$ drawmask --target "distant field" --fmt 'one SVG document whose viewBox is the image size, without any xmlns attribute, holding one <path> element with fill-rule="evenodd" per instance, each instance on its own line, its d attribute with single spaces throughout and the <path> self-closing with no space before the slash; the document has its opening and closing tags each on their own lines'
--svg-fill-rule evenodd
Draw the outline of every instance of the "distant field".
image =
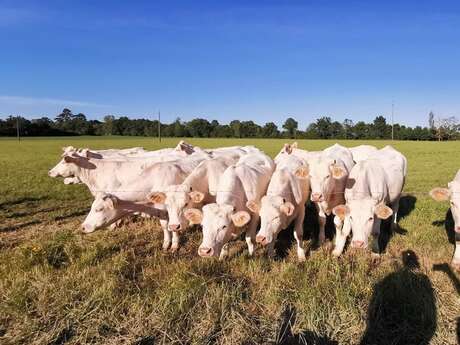
<svg viewBox="0 0 460 345">
<path fill-rule="evenodd" d="M 162 234 L 156 221 L 136 219 L 113 231 L 103 230 L 85 236 L 78 229 L 89 208 L 92 198 L 84 185 L 63 185 L 62 180 L 49 178 L 46 172 L 60 160 L 62 146 L 70 145 L 97 149 L 142 146 L 148 149 L 176 146 L 178 139 L 165 139 L 160 143 L 149 138 L 117 137 L 64 138 L 12 140 L 0 138 L 0 344 L 83 344 L 90 343 L 113 344 L 316 344 L 359 344 L 365 334 L 370 344 L 456 344 L 460 310 L 460 276 L 448 267 L 453 252 L 452 221 L 444 222 L 449 204 L 433 202 L 427 194 L 432 187 L 447 185 L 460 167 L 460 142 L 394 142 L 390 144 L 408 157 L 409 173 L 401 209 L 400 231 L 392 235 L 380 260 L 374 260 L 367 251 L 347 249 L 340 259 L 332 258 L 328 246 L 317 249 L 313 244 L 316 230 L 311 212 L 304 231 L 309 254 L 306 263 L 298 264 L 290 230 L 283 234 L 276 261 L 268 259 L 262 248 L 258 248 L 254 258 L 248 258 L 245 242 L 241 240 L 233 243 L 228 261 L 206 260 L 198 257 L 196 253 L 201 238 L 198 226 L 184 234 L 180 250 L 174 254 L 161 252 Z M 286 141 L 274 139 L 186 139 L 192 144 L 207 147 L 253 144 L 273 157 Z M 418 258 L 419 268 L 411 270 L 403 266 L 400 253 L 411 249 Z M 298 140 L 300 148 L 316 150 L 332 145 L 335 141 Z M 352 146 L 367 143 L 380 147 L 390 143 L 386 141 L 342 141 L 343 146 Z"/>
</svg>

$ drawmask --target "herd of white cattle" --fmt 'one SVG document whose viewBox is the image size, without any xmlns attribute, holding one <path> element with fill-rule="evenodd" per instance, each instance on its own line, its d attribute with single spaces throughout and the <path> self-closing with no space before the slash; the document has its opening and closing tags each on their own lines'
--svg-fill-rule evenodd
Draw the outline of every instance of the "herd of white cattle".
<svg viewBox="0 0 460 345">
<path fill-rule="evenodd" d="M 297 148 L 297 143 L 285 144 L 274 160 L 254 146 L 240 146 L 205 149 L 180 141 L 177 147 L 152 151 L 136 148 L 117 150 L 94 150 L 65 147 L 61 161 L 48 172 L 50 177 L 63 177 L 65 184 L 85 183 L 94 197 L 90 212 L 82 224 L 83 231 L 87 234 L 105 226 L 116 227 L 124 217 L 136 214 L 158 217 L 164 234 L 163 250 L 177 251 L 180 241 L 180 233 L 193 224 L 200 224 L 202 229 L 202 242 L 198 250 L 200 257 L 227 256 L 229 242 L 244 232 L 249 254 L 253 254 L 256 243 L 266 246 L 268 255 L 274 256 L 274 245 L 279 233 L 293 223 L 298 259 L 303 262 L 306 258 L 303 244 L 303 226 L 305 215 L 305 205 L 309 200 L 317 207 L 320 245 L 325 241 L 325 226 L 327 217 L 333 217 L 336 233 L 333 255 L 338 256 L 342 254 L 348 236 L 352 233 L 351 246 L 357 248 L 371 247 L 374 253 L 380 253 L 378 242 L 382 220 L 391 218 L 391 226 L 397 226 L 397 212 L 407 173 L 407 159 L 390 145 L 380 149 L 367 145 L 348 148 L 336 144 L 322 151 L 308 151 Z M 435 188 L 430 193 L 435 200 L 450 200 L 455 224 L 456 239 L 460 241 L 460 171 L 447 188 Z M 460 267 L 460 242 L 457 243 L 452 264 Z"/>
</svg>

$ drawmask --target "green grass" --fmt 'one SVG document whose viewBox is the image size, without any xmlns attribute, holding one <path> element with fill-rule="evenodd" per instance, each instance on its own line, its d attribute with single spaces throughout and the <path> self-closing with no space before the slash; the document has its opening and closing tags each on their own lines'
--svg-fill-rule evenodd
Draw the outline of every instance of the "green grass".
<svg viewBox="0 0 460 345">
<path fill-rule="evenodd" d="M 254 258 L 248 258 L 244 240 L 233 243 L 228 261 L 204 260 L 195 255 L 201 236 L 198 228 L 188 231 L 177 254 L 161 252 L 162 234 L 155 220 L 132 220 L 116 231 L 103 230 L 85 236 L 78 229 L 93 199 L 83 185 L 65 186 L 61 180 L 48 178 L 47 172 L 59 159 L 62 146 L 70 145 L 97 149 L 142 146 L 148 149 L 176 146 L 177 139 L 164 139 L 161 144 L 147 138 L 105 137 L 80 137 L 76 138 L 27 139 L 19 143 L 9 139 L 0 139 L 0 344 L 83 344 L 90 343 L 113 344 L 250 344 L 273 343 L 296 344 L 313 343 L 328 344 L 330 339 L 342 344 L 359 344 L 365 334 L 369 344 L 456 344 L 456 318 L 460 316 L 460 301 L 457 288 L 459 275 L 442 264 L 436 271 L 432 265 L 450 263 L 453 247 L 447 237 L 444 222 L 448 204 L 432 202 L 427 193 L 433 187 L 446 185 L 460 167 L 460 142 L 393 142 L 394 146 L 407 156 L 409 163 L 409 173 L 405 189 L 404 216 L 399 223 L 403 231 L 392 236 L 384 254 L 377 262 L 368 252 L 348 249 L 339 260 L 332 258 L 327 247 L 310 250 L 307 262 L 297 263 L 294 245 L 288 245 L 286 255 L 270 261 L 259 247 Z M 280 149 L 284 140 L 248 139 L 189 139 L 192 144 L 207 147 L 254 144 L 273 157 Z M 411 270 L 403 266 L 401 255 L 404 250 L 413 250 L 418 258 L 419 268 Z M 334 143 L 330 141 L 301 141 L 299 147 L 311 150 L 322 149 Z M 389 143 L 384 141 L 358 142 L 340 142 L 347 146 L 369 143 L 381 147 Z M 305 227 L 307 247 L 311 244 L 311 227 Z M 292 235 L 282 237 L 289 243 Z"/>
</svg>

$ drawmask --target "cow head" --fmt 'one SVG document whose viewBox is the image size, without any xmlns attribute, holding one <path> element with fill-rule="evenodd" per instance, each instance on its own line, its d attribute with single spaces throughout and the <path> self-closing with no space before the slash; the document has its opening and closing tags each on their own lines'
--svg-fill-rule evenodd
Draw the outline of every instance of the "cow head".
<svg viewBox="0 0 460 345">
<path fill-rule="evenodd" d="M 98 193 L 95 198 L 92 204 L 91 209 L 89 213 L 84 221 L 82 225 L 83 232 L 90 233 L 100 228 L 106 227 L 118 220 L 123 214 L 122 210 L 118 206 L 119 200 L 116 196 L 106 193 Z"/>
<path fill-rule="evenodd" d="M 238 228 L 245 226 L 250 221 L 251 217 L 249 213 L 245 211 L 236 212 L 234 206 L 225 204 L 219 204 L 214 203 L 205 205 L 201 211 L 194 208 L 187 210 L 185 214 L 186 218 L 193 224 L 202 224 L 203 240 L 198 250 L 198 254 L 203 257 L 219 256 L 223 246 L 238 232 Z"/>
<path fill-rule="evenodd" d="M 280 196 L 270 196 L 266 195 L 261 200 L 260 214 L 261 220 L 261 224 L 260 229 L 256 237 L 256 241 L 264 246 L 269 244 L 277 238 L 278 233 L 289 225 L 288 218 L 294 214 L 295 209 L 295 205 Z"/>
<path fill-rule="evenodd" d="M 321 157 L 313 159 L 309 162 L 309 173 L 311 189 L 311 200 L 314 202 L 324 202 L 327 197 L 330 193 L 336 180 L 345 179 L 348 175 L 348 173 L 344 166 L 336 161 L 337 160 Z"/>
<path fill-rule="evenodd" d="M 393 213 L 392 209 L 384 204 L 372 199 L 365 199 L 361 200 L 352 200 L 347 203 L 347 205 L 340 205 L 335 207 L 332 211 L 335 217 L 334 223 L 343 223 L 346 217 L 353 231 L 352 241 L 352 247 L 361 248 L 366 248 L 368 245 L 368 240 L 375 226 L 379 226 L 379 222 L 375 222 L 376 218 L 383 219 L 388 219 Z"/>
<path fill-rule="evenodd" d="M 434 200 L 439 201 L 449 201 L 453 219 L 455 224 L 455 232 L 459 234 L 460 239 L 460 181 L 454 180 L 448 184 L 448 188 L 435 188 L 430 191 L 430 195 Z"/>
<path fill-rule="evenodd" d="M 197 191 L 193 191 L 191 187 L 187 185 L 173 185 L 168 187 L 165 192 L 154 192 L 149 195 L 149 201 L 158 204 L 165 204 L 168 213 L 169 221 L 168 230 L 173 231 L 178 231 L 186 229 L 190 221 L 185 216 L 186 211 L 191 208 L 198 207 L 203 201 L 205 197 L 204 193 Z"/>
<path fill-rule="evenodd" d="M 47 173 L 51 177 L 61 177 L 65 178 L 74 177 L 79 173 L 80 168 L 90 169 L 94 169 L 95 165 L 89 162 L 89 158 L 85 155 L 78 153 L 76 149 L 71 149 L 70 147 L 63 148 L 64 152 L 61 161 Z"/>
</svg>

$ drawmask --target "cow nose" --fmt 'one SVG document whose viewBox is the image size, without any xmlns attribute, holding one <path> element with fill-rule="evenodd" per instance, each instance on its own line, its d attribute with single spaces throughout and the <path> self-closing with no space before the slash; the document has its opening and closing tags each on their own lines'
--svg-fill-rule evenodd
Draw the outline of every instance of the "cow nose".
<svg viewBox="0 0 460 345">
<path fill-rule="evenodd" d="M 354 241 L 352 241 L 352 247 L 357 248 L 362 248 L 364 245 L 364 241 L 356 240 Z"/>
<path fill-rule="evenodd" d="M 262 245 L 266 245 L 267 244 L 266 237 L 261 235 L 257 235 L 256 238 L 256 242 L 262 244 Z"/>
<path fill-rule="evenodd" d="M 455 232 L 460 233 L 460 226 L 456 226 L 458 227 L 455 227 Z"/>
<path fill-rule="evenodd" d="M 180 224 L 169 224 L 169 226 L 168 226 L 170 231 L 178 231 L 180 228 Z"/>
<path fill-rule="evenodd" d="M 320 193 L 314 193 L 311 195 L 311 199 L 313 202 L 317 202 L 321 201 L 322 197 L 322 194 Z"/>
<path fill-rule="evenodd" d="M 200 247 L 198 251 L 198 254 L 202 257 L 209 257 L 213 255 L 214 251 L 212 248 L 202 247 Z"/>
<path fill-rule="evenodd" d="M 81 226 L 82 227 L 82 231 L 85 233 L 90 233 L 94 231 L 95 230 L 94 227 L 88 224 L 83 223 Z"/>
</svg>

